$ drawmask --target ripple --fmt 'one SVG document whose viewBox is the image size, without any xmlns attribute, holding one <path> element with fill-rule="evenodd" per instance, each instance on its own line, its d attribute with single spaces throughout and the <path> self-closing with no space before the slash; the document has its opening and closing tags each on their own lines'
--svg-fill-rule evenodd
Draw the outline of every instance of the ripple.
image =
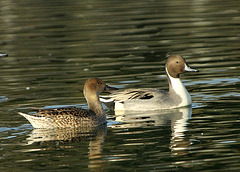
<svg viewBox="0 0 240 172">
<path fill-rule="evenodd" d="M 0 96 L 0 102 L 3 102 L 8 100 L 8 98 L 4 96 Z"/>
<path fill-rule="evenodd" d="M 0 79 L 1 83 L 0 112 L 1 170 L 6 171 L 23 170 L 36 171 L 57 171 L 69 168 L 85 171 L 113 171 L 117 169 L 121 171 L 171 171 L 175 170 L 186 171 L 215 171 L 221 169 L 228 169 L 234 171 L 239 171 L 239 77 L 239 46 L 240 36 L 239 3 L 233 0 L 215 1 L 179 1 L 175 0 L 147 1 L 72 1 L 64 2 L 42 1 L 38 3 L 30 1 L 23 1 L 16 3 L 6 0 L 0 0 L 0 38 L 1 52 L 7 52 L 9 56 L 1 57 Z M 75 132 L 41 132 L 34 130 L 26 120 L 17 114 L 17 110 L 27 110 L 31 107 L 53 108 L 72 105 L 87 108 L 86 102 L 82 92 L 84 82 L 90 77 L 99 77 L 110 85 L 116 86 L 121 89 L 130 88 L 157 88 L 168 90 L 168 83 L 165 72 L 165 62 L 167 54 L 179 54 L 185 57 L 189 65 L 200 70 L 198 74 L 185 73 L 181 77 L 192 98 L 193 103 L 191 111 L 183 111 L 179 109 L 161 112 L 137 113 L 124 112 L 120 114 L 110 110 L 104 106 L 108 116 L 107 131 L 104 135 L 91 135 Z M 72 134 L 80 137 L 63 140 Z"/>
</svg>

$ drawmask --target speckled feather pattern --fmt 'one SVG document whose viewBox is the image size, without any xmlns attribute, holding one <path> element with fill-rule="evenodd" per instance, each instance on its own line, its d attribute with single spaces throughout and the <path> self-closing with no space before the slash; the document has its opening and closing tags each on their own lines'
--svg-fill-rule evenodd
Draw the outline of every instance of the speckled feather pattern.
<svg viewBox="0 0 240 172">
<path fill-rule="evenodd" d="M 28 114 L 20 112 L 18 113 L 23 116 L 31 123 L 34 128 L 68 128 L 91 127 L 95 127 L 104 123 L 106 123 L 106 118 L 105 113 L 101 104 L 99 100 L 99 94 L 107 90 L 115 89 L 114 87 L 110 87 L 101 80 L 97 78 L 90 78 L 85 82 L 84 86 L 84 90 L 83 92 L 88 104 L 89 110 L 84 109 L 71 106 L 67 107 L 47 109 L 31 108 L 37 111 L 36 113 Z"/>
<path fill-rule="evenodd" d="M 25 114 L 25 116 L 30 122 L 33 126 L 34 126 L 38 125 L 39 126 L 34 128 L 60 128 L 71 127 L 69 128 L 86 127 L 97 126 L 97 125 L 105 123 L 106 119 L 104 118 L 97 117 L 95 113 L 93 111 L 75 107 L 66 107 L 64 108 L 43 109 L 38 109 L 38 113 L 29 114 Z"/>
</svg>

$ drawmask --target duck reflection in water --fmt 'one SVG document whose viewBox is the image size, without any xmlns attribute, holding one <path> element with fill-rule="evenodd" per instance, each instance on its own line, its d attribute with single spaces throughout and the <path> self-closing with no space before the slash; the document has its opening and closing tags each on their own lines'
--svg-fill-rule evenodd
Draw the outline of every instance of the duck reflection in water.
<svg viewBox="0 0 240 172">
<path fill-rule="evenodd" d="M 106 116 L 102 105 L 99 100 L 99 94 L 105 91 L 111 90 L 116 88 L 108 86 L 101 80 L 97 78 L 91 78 L 86 81 L 84 87 L 84 95 L 87 101 L 89 109 L 84 109 L 72 106 L 68 107 L 45 109 L 35 109 L 39 112 L 28 114 L 20 112 L 18 113 L 25 117 L 32 125 L 35 128 L 30 135 L 28 139 L 28 144 L 31 144 L 35 142 L 39 142 L 42 144 L 47 144 L 51 141 L 58 141 L 60 148 L 76 148 L 76 144 L 69 144 L 73 142 L 80 142 L 89 140 L 89 157 L 90 161 L 89 168 L 94 168 L 98 166 L 101 166 L 105 163 L 99 163 L 99 159 L 101 159 L 102 153 L 102 148 L 106 134 Z M 70 143 L 66 146 L 65 143 Z M 52 147 L 48 148 L 52 150 Z"/>
<path fill-rule="evenodd" d="M 50 150 L 53 149 L 74 149 L 81 148 L 84 146 L 80 143 L 89 142 L 88 151 L 88 156 L 89 162 L 88 166 L 91 171 L 93 171 L 97 168 L 101 168 L 105 163 L 103 159 L 102 161 L 102 152 L 105 138 L 107 134 L 107 126 L 106 124 L 94 127 L 70 128 L 66 128 L 44 129 L 33 129 L 29 135 L 27 139 L 27 144 L 32 144 L 37 143 L 43 145 L 48 145 L 46 149 Z M 53 141 L 55 146 L 49 146 L 53 144 L 53 143 Z M 75 144 L 75 143 L 79 143 L 80 144 Z"/>
<path fill-rule="evenodd" d="M 184 107 L 182 108 L 172 109 L 153 111 L 144 112 L 128 111 L 115 111 L 115 121 L 120 122 L 122 123 L 116 125 L 112 125 L 111 127 L 116 128 L 134 128 L 147 126 L 151 125 L 156 126 L 171 126 L 172 133 L 171 136 L 171 140 L 169 148 L 171 149 L 172 153 L 172 155 L 178 156 L 179 155 L 187 154 L 188 148 L 190 146 L 190 142 L 189 140 L 185 138 L 185 136 L 184 132 L 188 131 L 187 126 L 188 126 L 188 122 L 187 121 L 191 118 L 192 112 L 192 107 Z"/>
</svg>

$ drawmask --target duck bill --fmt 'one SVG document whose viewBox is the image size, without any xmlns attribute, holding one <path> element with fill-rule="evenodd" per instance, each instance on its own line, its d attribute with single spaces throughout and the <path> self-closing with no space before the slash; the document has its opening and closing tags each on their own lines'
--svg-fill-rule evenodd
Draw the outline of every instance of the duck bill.
<svg viewBox="0 0 240 172">
<path fill-rule="evenodd" d="M 118 88 L 114 87 L 113 87 L 106 85 L 105 90 L 106 91 L 118 90 Z"/>
<path fill-rule="evenodd" d="M 185 66 L 184 71 L 189 72 L 199 72 L 199 70 L 192 68 L 187 64 L 185 64 Z"/>
</svg>

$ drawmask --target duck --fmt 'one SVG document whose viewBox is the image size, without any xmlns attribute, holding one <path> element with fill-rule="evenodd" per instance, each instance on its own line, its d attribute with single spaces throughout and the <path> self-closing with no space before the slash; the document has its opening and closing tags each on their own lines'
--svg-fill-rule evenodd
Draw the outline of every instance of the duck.
<svg viewBox="0 0 240 172">
<path fill-rule="evenodd" d="M 60 128 L 68 128 L 91 127 L 95 127 L 100 125 L 106 123 L 106 116 L 101 103 L 99 100 L 99 95 L 105 91 L 116 90 L 117 88 L 106 85 L 101 79 L 97 78 L 90 78 L 85 82 L 84 86 L 83 93 L 88 105 L 88 109 L 84 109 L 72 106 L 65 107 L 59 108 L 47 108 L 49 109 L 32 108 L 38 112 L 29 114 L 25 113 L 19 112 L 19 114 L 26 118 L 32 125 L 35 128 L 43 128 L 47 129 Z"/>
<path fill-rule="evenodd" d="M 105 103 L 114 103 L 114 111 L 146 111 L 150 110 L 169 109 L 177 108 L 186 106 L 190 106 L 192 104 L 191 97 L 181 80 L 180 75 L 185 72 L 199 72 L 199 70 L 190 67 L 182 56 L 178 55 L 172 55 L 167 58 L 165 67 L 165 71 L 167 75 L 169 86 L 169 91 L 162 90 L 155 88 L 142 88 L 134 89 L 130 88 L 130 89 L 116 91 L 112 91 L 109 95 L 101 97 L 101 101 Z"/>
</svg>

